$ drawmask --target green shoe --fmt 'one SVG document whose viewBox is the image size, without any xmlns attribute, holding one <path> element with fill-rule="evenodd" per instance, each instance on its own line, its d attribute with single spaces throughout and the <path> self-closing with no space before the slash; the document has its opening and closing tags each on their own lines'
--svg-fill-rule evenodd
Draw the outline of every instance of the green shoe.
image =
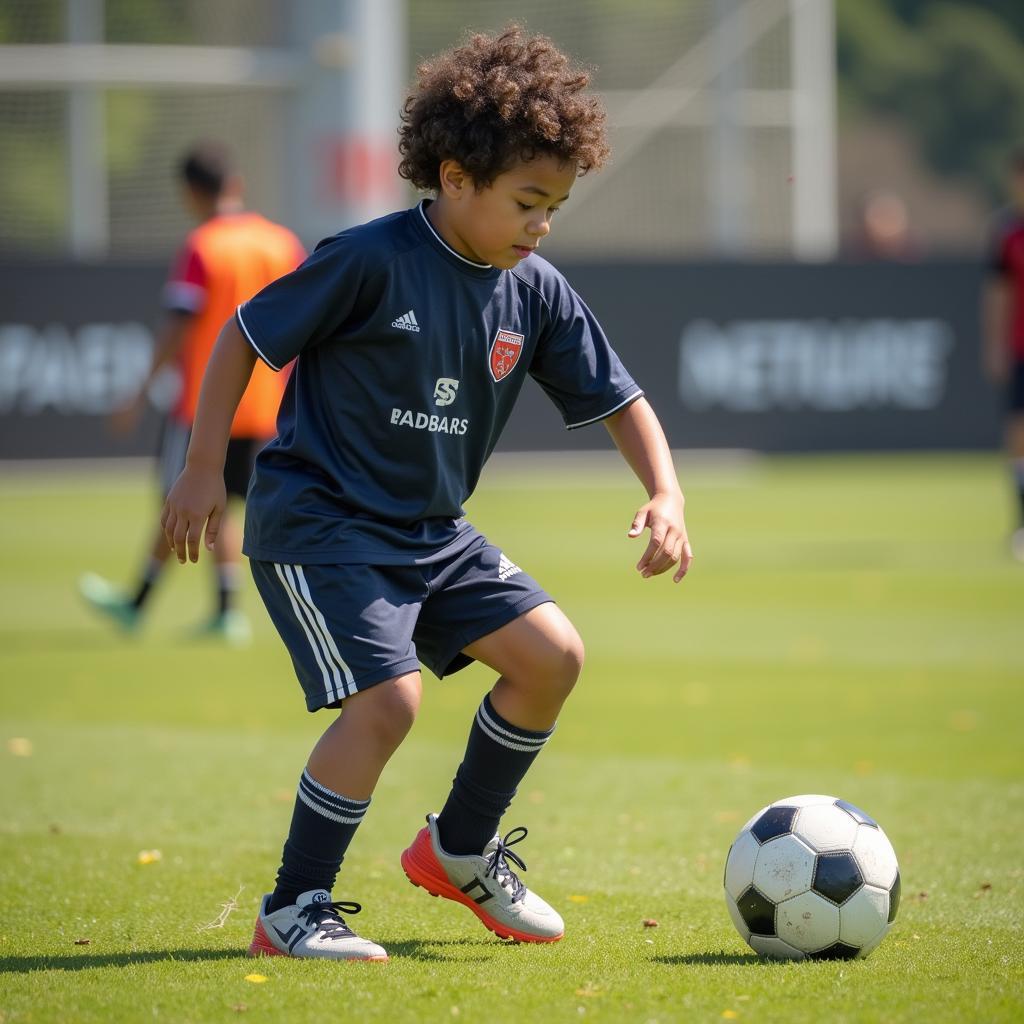
<svg viewBox="0 0 1024 1024">
<path fill-rule="evenodd" d="M 248 647 L 252 641 L 252 627 L 246 615 L 237 609 L 233 609 L 215 616 L 192 630 L 189 638 L 199 641 L 210 639 L 223 639 L 231 646 L 237 648 Z"/>
<path fill-rule="evenodd" d="M 79 578 L 78 587 L 80 594 L 91 607 L 111 620 L 125 632 L 132 632 L 138 627 L 141 617 L 140 612 L 118 588 L 107 580 L 93 573 L 86 573 Z"/>
</svg>

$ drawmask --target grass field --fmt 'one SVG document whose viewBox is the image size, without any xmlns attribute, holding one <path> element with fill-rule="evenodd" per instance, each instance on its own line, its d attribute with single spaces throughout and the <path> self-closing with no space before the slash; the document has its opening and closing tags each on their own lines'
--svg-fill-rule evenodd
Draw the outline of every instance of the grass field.
<svg viewBox="0 0 1024 1024">
<path fill-rule="evenodd" d="M 107 473 L 55 476 L 6 471 L 0 481 L 0 737 L 0 1022 L 423 1021 L 1010 1021 L 1024 1018 L 1022 684 L 1024 680 L 1024 570 L 1005 555 L 1011 500 L 995 457 L 767 458 L 683 466 L 696 566 L 685 584 L 639 579 L 631 569 L 641 548 L 624 537 L 640 496 L 625 467 L 598 462 L 577 471 L 507 463 L 492 470 L 470 509 L 474 521 L 553 592 L 588 642 L 588 664 L 556 734 L 523 787 L 505 823 L 528 825 L 526 881 L 564 912 L 567 938 L 552 947 L 509 946 L 484 931 L 467 911 L 431 898 L 406 883 L 397 856 L 445 794 L 488 675 L 477 666 L 442 683 L 429 678 L 420 721 L 386 772 L 334 894 L 365 905 L 353 925 L 391 951 L 386 966 L 244 958 L 257 902 L 273 876 L 304 757 L 325 721 L 306 714 L 287 657 L 249 586 L 243 598 L 256 623 L 257 643 L 244 653 L 183 643 L 180 631 L 207 611 L 209 585 L 203 567 L 174 571 L 157 596 L 144 633 L 126 641 L 91 619 L 78 602 L 73 581 L 87 568 L 124 580 L 132 574 L 154 509 L 148 478 Z M 848 963 L 775 964 L 759 960 L 734 933 L 720 893 L 725 852 L 743 820 L 768 801 L 803 791 L 835 793 L 867 809 L 883 824 L 900 856 L 904 898 L 894 930 L 870 960 Z M 222 907 L 237 895 L 237 910 L 213 928 Z"/>
</svg>

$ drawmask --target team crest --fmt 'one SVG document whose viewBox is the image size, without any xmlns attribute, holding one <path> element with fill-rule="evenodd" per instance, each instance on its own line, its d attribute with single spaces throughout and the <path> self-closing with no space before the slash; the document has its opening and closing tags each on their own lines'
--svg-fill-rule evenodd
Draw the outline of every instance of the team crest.
<svg viewBox="0 0 1024 1024">
<path fill-rule="evenodd" d="M 499 329 L 491 346 L 489 357 L 489 370 L 494 381 L 498 382 L 510 373 L 518 361 L 522 352 L 525 336 L 505 329 Z"/>
</svg>

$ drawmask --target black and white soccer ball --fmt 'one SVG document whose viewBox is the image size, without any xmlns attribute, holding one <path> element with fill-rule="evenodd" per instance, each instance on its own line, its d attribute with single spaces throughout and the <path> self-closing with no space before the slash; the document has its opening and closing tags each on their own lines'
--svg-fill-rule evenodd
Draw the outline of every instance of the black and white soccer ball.
<svg viewBox="0 0 1024 1024">
<path fill-rule="evenodd" d="M 900 874 L 894 849 L 879 825 L 863 811 L 841 799 L 820 795 L 802 795 L 780 800 L 757 812 L 742 829 L 728 852 L 724 877 L 725 899 L 732 920 L 743 939 L 760 955 L 790 959 L 849 959 L 865 957 L 881 943 L 895 919 L 900 899 Z"/>
</svg>

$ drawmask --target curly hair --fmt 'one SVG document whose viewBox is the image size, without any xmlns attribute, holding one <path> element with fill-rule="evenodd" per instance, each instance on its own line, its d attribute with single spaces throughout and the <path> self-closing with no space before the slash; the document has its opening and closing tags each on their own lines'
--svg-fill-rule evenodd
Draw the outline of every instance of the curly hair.
<svg viewBox="0 0 1024 1024">
<path fill-rule="evenodd" d="M 446 159 L 456 159 L 480 190 L 519 161 L 546 154 L 577 163 L 579 175 L 600 168 L 608 155 L 605 112 L 598 98 L 585 92 L 591 78 L 587 71 L 575 65 L 544 35 L 526 36 L 521 27 L 511 23 L 498 35 L 473 34 L 465 44 L 418 66 L 418 82 L 403 106 L 399 148 L 402 156 L 398 173 L 422 190 L 438 189 L 440 163 Z"/>
</svg>

